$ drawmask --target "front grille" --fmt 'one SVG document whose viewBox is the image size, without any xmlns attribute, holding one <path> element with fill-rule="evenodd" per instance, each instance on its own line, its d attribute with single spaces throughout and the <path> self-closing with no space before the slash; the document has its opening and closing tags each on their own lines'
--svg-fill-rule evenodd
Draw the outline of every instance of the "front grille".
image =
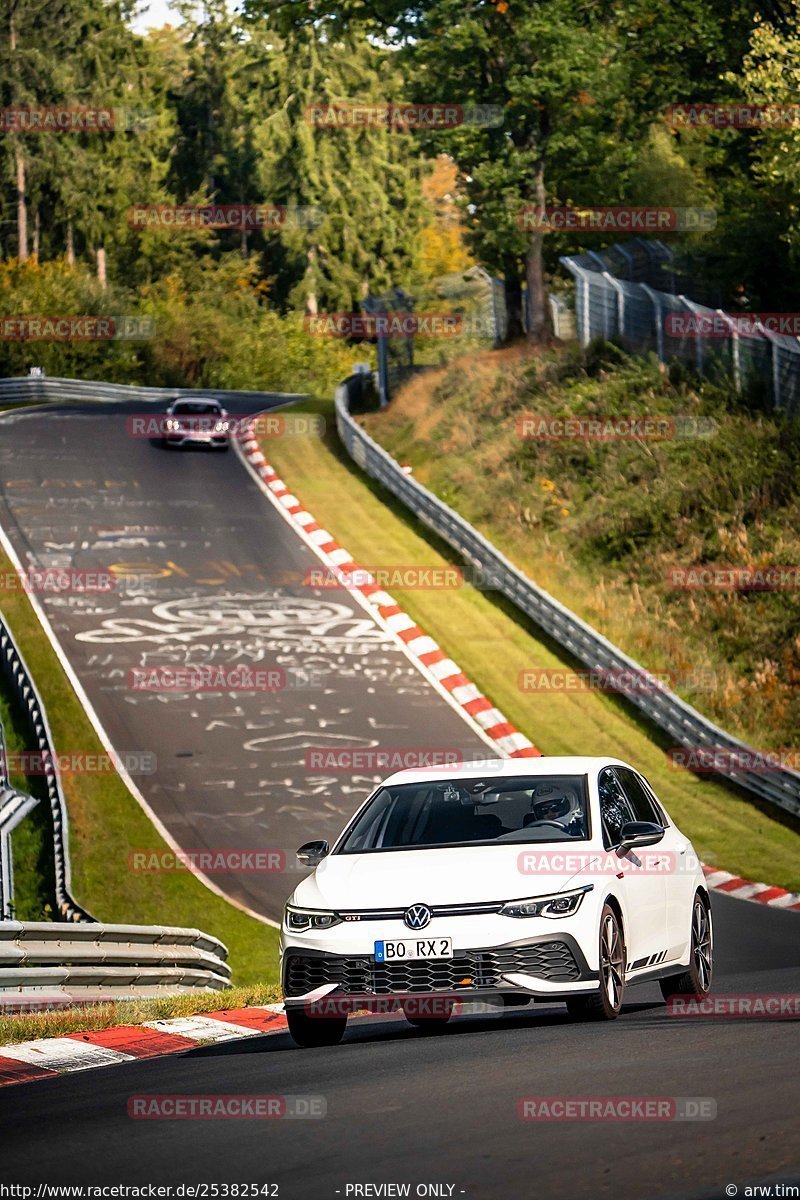
<svg viewBox="0 0 800 1200">
<path fill-rule="evenodd" d="M 341 992 L 349 994 L 383 995 L 395 993 L 482 989 L 500 986 L 503 974 L 522 973 L 555 982 L 574 982 L 580 978 L 579 966 L 569 946 L 561 940 L 543 943 L 464 952 L 451 959 L 425 959 L 387 964 L 374 962 L 370 957 L 359 957 L 289 954 L 285 962 L 284 995 L 300 996 L 326 984 L 336 984 Z"/>
</svg>

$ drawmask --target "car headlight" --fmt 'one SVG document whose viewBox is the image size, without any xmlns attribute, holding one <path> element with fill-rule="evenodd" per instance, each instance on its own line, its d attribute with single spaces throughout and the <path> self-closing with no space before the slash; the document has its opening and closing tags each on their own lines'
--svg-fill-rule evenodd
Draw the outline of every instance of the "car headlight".
<svg viewBox="0 0 800 1200">
<path fill-rule="evenodd" d="M 223 420 L 216 421 L 215 432 L 225 432 L 229 429 L 228 422 Z"/>
<path fill-rule="evenodd" d="M 330 928 L 342 922 L 342 918 L 333 912 L 302 909 L 287 904 L 285 911 L 285 925 L 288 930 L 296 932 L 308 931 L 314 929 L 325 929 Z"/>
<path fill-rule="evenodd" d="M 578 910 L 586 894 L 593 889 L 593 885 L 588 885 L 566 892 L 507 902 L 500 911 L 500 915 L 515 917 L 535 917 L 540 916 L 556 918 L 574 915 Z"/>
<path fill-rule="evenodd" d="M 165 422 L 167 430 L 175 431 L 179 429 L 180 425 L 179 421 L 173 418 L 167 418 L 166 423 Z"/>
</svg>

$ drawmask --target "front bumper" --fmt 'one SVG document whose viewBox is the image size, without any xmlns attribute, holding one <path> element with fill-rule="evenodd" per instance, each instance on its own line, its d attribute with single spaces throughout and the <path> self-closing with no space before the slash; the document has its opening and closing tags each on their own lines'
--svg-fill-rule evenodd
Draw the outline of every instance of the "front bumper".
<svg viewBox="0 0 800 1200">
<path fill-rule="evenodd" d="M 183 446 L 190 445 L 201 446 L 224 447 L 228 445 L 229 439 L 228 434 L 206 434 L 177 431 L 175 432 L 167 432 L 164 436 L 167 443 L 174 446 Z"/>
<path fill-rule="evenodd" d="M 599 974 L 591 969 L 575 937 L 563 930 L 493 947 L 454 949 L 453 959 L 421 959 L 378 964 L 370 954 L 337 954 L 305 946 L 285 945 L 282 960 L 282 985 L 286 1005 L 298 1004 L 321 998 L 409 996 L 460 996 L 464 999 L 508 995 L 518 992 L 527 997 L 546 999 L 596 991 Z"/>
</svg>

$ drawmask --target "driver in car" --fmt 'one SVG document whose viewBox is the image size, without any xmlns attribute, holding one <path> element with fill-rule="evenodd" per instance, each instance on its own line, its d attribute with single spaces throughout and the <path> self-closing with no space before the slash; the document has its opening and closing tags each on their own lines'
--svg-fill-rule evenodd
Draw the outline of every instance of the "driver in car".
<svg viewBox="0 0 800 1200">
<path fill-rule="evenodd" d="M 575 792 L 569 789 L 559 788 L 549 784 L 538 787 L 533 795 L 532 812 L 533 821 L 548 821 L 562 826 L 568 835 L 579 837 L 584 836 L 584 830 L 582 806 Z"/>
</svg>

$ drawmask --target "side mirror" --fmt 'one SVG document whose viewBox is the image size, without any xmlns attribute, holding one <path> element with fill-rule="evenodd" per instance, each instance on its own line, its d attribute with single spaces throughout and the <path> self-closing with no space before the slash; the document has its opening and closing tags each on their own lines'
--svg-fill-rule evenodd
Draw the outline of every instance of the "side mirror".
<svg viewBox="0 0 800 1200">
<path fill-rule="evenodd" d="M 665 831 L 662 826 L 652 822 L 636 821 L 623 824 L 620 834 L 620 844 L 618 848 L 622 851 L 634 847 L 643 847 L 655 844 L 663 837 Z"/>
<path fill-rule="evenodd" d="M 314 867 L 319 864 L 329 851 L 329 845 L 327 841 L 323 840 L 317 840 L 308 842 L 301 846 L 296 852 L 297 857 L 300 862 L 307 866 Z"/>
</svg>

